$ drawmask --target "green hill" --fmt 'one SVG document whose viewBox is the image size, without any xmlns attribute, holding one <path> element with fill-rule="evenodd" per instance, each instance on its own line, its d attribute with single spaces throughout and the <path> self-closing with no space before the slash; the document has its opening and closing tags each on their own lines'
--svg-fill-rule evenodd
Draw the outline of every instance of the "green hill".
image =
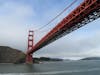
<svg viewBox="0 0 100 75">
<path fill-rule="evenodd" d="M 8 47 L 4 46 L 0 46 L 0 63 L 24 63 L 25 61 L 25 57 L 26 55 L 22 52 L 16 49 L 15 49 Z"/>
</svg>

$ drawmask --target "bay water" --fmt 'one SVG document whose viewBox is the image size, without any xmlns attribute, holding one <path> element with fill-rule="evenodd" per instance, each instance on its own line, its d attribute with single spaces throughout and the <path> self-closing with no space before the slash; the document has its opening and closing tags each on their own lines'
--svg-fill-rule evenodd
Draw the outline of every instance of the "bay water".
<svg viewBox="0 0 100 75">
<path fill-rule="evenodd" d="M 53 62 L 44 62 L 40 64 L 0 64 L 0 75 L 100 75 L 100 60 L 81 60 L 79 61 L 69 61 Z"/>
</svg>

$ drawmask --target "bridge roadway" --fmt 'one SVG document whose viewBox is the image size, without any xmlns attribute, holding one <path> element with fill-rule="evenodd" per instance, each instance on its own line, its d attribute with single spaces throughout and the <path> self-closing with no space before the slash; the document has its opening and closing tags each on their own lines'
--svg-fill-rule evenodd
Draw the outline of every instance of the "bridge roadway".
<svg viewBox="0 0 100 75">
<path fill-rule="evenodd" d="M 91 22 L 96 19 L 100 17 L 100 0 L 84 0 L 84 2 L 83 2 L 75 9 L 67 16 L 60 22 L 58 23 L 56 27 L 55 27 L 46 35 L 31 49 L 33 50 L 28 51 L 28 54 L 31 54 L 43 47 L 62 37 L 66 35 L 67 34 L 68 34 L 77 29 L 89 23 L 90 22 Z"/>
</svg>

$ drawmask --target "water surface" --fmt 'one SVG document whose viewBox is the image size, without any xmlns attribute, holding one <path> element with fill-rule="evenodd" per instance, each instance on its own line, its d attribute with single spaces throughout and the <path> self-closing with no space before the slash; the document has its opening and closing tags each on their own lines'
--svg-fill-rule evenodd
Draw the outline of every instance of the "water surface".
<svg viewBox="0 0 100 75">
<path fill-rule="evenodd" d="M 83 60 L 85 61 L 72 61 L 56 62 L 45 62 L 41 64 L 34 64 L 30 65 L 26 64 L 0 64 L 0 75 L 100 75 L 100 61 L 95 61 L 87 60 L 89 61 Z"/>
</svg>

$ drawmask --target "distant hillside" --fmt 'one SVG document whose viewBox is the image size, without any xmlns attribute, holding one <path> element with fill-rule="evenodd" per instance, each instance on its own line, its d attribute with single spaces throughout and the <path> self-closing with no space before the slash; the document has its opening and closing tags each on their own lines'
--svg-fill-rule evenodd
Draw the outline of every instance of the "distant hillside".
<svg viewBox="0 0 100 75">
<path fill-rule="evenodd" d="M 15 49 L 8 47 L 4 46 L 0 46 L 0 63 L 20 63 L 18 62 L 22 63 L 25 62 L 25 54 L 22 52 L 16 49 Z"/>
<path fill-rule="evenodd" d="M 89 57 L 81 59 L 82 60 L 100 60 L 100 57 Z"/>
<path fill-rule="evenodd" d="M 45 57 L 41 57 L 39 58 L 33 58 L 33 62 L 37 62 L 35 63 L 39 62 L 46 61 L 48 62 L 51 61 L 63 61 L 63 59 L 55 58 Z"/>
</svg>

